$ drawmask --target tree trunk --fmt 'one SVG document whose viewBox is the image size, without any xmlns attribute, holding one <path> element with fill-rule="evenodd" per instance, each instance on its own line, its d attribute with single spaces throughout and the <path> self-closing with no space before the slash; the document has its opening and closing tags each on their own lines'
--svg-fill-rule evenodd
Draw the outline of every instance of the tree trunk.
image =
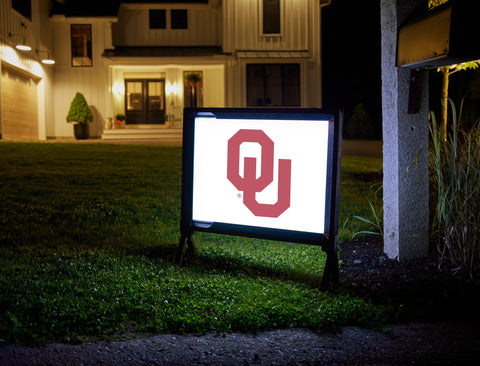
<svg viewBox="0 0 480 366">
<path fill-rule="evenodd" d="M 450 74 L 448 66 L 441 68 L 442 76 L 442 82 L 441 101 L 442 103 L 441 108 L 441 115 L 442 137 L 445 142 L 447 139 L 447 131 L 448 109 L 448 98 L 449 76 Z"/>
</svg>

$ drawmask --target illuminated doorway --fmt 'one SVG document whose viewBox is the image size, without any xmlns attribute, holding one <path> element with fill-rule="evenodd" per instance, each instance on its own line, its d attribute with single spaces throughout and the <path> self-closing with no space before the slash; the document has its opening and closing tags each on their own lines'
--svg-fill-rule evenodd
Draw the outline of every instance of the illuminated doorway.
<svg viewBox="0 0 480 366">
<path fill-rule="evenodd" d="M 126 79 L 125 84 L 126 124 L 165 124 L 165 79 Z"/>
</svg>

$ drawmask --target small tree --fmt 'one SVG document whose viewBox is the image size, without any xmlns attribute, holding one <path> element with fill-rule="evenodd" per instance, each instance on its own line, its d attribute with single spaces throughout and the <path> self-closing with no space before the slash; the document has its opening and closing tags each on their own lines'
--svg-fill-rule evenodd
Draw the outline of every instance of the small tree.
<svg viewBox="0 0 480 366">
<path fill-rule="evenodd" d="M 442 81 L 441 102 L 442 100 L 441 109 L 441 121 L 442 137 L 445 142 L 447 139 L 447 127 L 448 105 L 448 95 L 449 79 L 450 75 L 462 70 L 475 69 L 479 67 L 480 61 L 473 61 L 459 64 L 449 65 L 437 68 L 437 71 L 442 73 Z"/>
<path fill-rule="evenodd" d="M 346 125 L 345 130 L 347 138 L 366 139 L 372 139 L 374 130 L 372 122 L 370 117 L 363 103 L 359 103 L 354 107 L 352 115 Z"/>
<path fill-rule="evenodd" d="M 77 92 L 71 104 L 66 120 L 68 122 L 76 122 L 82 124 L 89 123 L 93 122 L 93 115 L 84 97 L 81 93 Z"/>
</svg>

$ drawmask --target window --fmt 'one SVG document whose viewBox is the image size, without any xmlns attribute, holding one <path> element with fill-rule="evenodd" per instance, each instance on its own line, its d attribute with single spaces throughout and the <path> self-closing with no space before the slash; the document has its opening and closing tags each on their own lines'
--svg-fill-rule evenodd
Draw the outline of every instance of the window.
<svg viewBox="0 0 480 366">
<path fill-rule="evenodd" d="M 169 10 L 161 9 L 149 9 L 149 23 L 150 29 L 167 29 L 167 20 L 167 15 L 169 15 L 170 21 L 170 25 L 168 25 L 169 29 L 188 29 L 188 11 L 185 9 L 175 9 Z"/>
<path fill-rule="evenodd" d="M 166 29 L 166 10 L 162 9 L 151 9 L 149 12 L 149 17 L 150 29 Z"/>
<path fill-rule="evenodd" d="M 187 10 L 183 9 L 172 9 L 171 12 L 171 28 L 174 29 L 188 29 L 188 14 Z"/>
<path fill-rule="evenodd" d="M 300 106 L 301 102 L 300 89 L 300 64 L 247 64 L 247 106 L 263 106 L 267 107 L 272 106 Z"/>
<path fill-rule="evenodd" d="M 262 10 L 263 18 L 263 34 L 281 34 L 281 29 L 280 0 L 263 0 L 263 6 Z"/>
<path fill-rule="evenodd" d="M 92 56 L 92 29 L 90 24 L 85 25 L 83 24 L 71 24 L 71 42 L 72 62 L 72 66 L 76 67 L 91 66 L 93 65 Z"/>
<path fill-rule="evenodd" d="M 12 8 L 21 14 L 26 18 L 30 20 L 32 19 L 31 16 L 31 0 L 12 0 Z"/>
</svg>

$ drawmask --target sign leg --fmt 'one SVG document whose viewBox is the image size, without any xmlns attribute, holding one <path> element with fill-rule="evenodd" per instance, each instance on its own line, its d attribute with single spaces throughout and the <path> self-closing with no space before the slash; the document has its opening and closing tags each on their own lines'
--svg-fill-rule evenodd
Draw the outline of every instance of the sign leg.
<svg viewBox="0 0 480 366">
<path fill-rule="evenodd" d="M 196 249 L 192 239 L 191 235 L 182 235 L 180 241 L 177 251 L 176 260 L 179 265 L 183 265 L 184 261 L 188 253 L 191 257 L 196 255 Z"/>
<path fill-rule="evenodd" d="M 324 291 L 328 290 L 331 281 L 336 285 L 339 281 L 339 274 L 338 255 L 336 250 L 332 249 L 327 252 L 327 258 L 323 276 L 321 284 L 321 290 Z"/>
</svg>

